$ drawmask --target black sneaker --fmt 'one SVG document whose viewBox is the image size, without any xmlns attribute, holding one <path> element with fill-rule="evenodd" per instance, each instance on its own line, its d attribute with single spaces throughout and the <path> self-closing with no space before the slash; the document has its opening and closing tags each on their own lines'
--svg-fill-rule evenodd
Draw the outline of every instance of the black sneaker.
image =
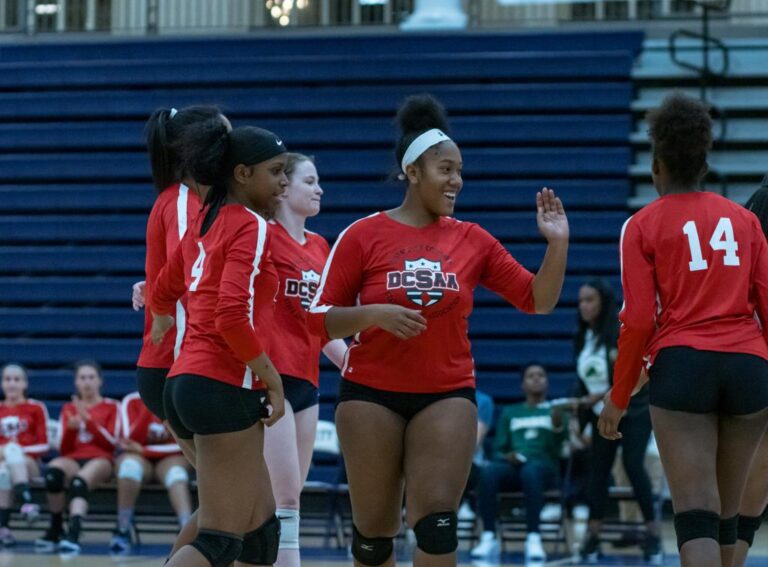
<svg viewBox="0 0 768 567">
<path fill-rule="evenodd" d="M 61 530 L 57 530 L 49 528 L 41 538 L 36 539 L 34 543 L 36 551 L 45 552 L 53 551 L 57 549 L 64 535 Z"/>
<path fill-rule="evenodd" d="M 126 554 L 130 552 L 132 545 L 131 530 L 118 530 L 120 529 L 114 531 L 113 535 L 110 542 L 110 549 L 113 553 L 122 554 Z"/>
<path fill-rule="evenodd" d="M 646 534 L 644 540 L 641 544 L 641 547 L 645 561 L 652 565 L 661 565 L 663 562 L 663 552 L 660 537 L 656 535 Z"/>
<path fill-rule="evenodd" d="M 588 535 L 579 552 L 582 561 L 592 564 L 596 564 L 603 556 L 601 549 L 599 536 L 592 534 Z"/>
</svg>

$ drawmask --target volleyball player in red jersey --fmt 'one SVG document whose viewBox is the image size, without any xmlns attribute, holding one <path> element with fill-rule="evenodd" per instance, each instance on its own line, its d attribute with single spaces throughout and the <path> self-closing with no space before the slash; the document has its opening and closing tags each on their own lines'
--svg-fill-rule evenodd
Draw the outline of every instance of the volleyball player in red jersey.
<svg viewBox="0 0 768 567">
<path fill-rule="evenodd" d="M 121 429 L 122 433 L 120 444 L 123 454 L 116 460 L 118 511 L 117 527 L 110 543 L 110 550 L 122 553 L 128 552 L 133 544 L 130 535 L 135 505 L 144 481 L 156 480 L 165 486 L 172 506 L 182 527 L 189 521 L 192 512 L 189 488 L 189 464 L 182 454 L 179 446 L 163 422 L 148 410 L 137 391 L 126 396 L 121 403 Z"/>
<path fill-rule="evenodd" d="M 0 542 L 5 548 L 14 545 L 15 541 L 8 526 L 11 513 L 11 505 L 14 499 L 21 508 L 21 513 L 30 524 L 39 516 L 39 506 L 32 501 L 28 478 L 40 475 L 40 458 L 50 450 L 47 432 L 48 413 L 44 403 L 27 398 L 28 376 L 26 369 L 18 364 L 7 364 L 1 370 L 4 400 L 0 404 Z"/>
<path fill-rule="evenodd" d="M 683 567 L 730 566 L 737 537 L 737 515 L 749 465 L 768 421 L 768 247 L 758 219 L 749 211 L 724 197 L 699 190 L 712 140 L 710 117 L 704 104 L 677 93 L 669 96 L 648 117 L 653 148 L 653 181 L 661 198 L 632 216 L 623 227 L 621 241 L 622 280 L 625 302 L 620 317 L 622 324 L 613 384 L 598 424 L 600 434 L 609 439 L 620 438 L 619 421 L 639 380 L 643 365 L 649 366 L 651 415 L 662 462 L 668 478 L 675 514 L 675 525 Z"/>
<path fill-rule="evenodd" d="M 311 158 L 291 152 L 287 156 L 286 173 L 289 181 L 286 192 L 270 222 L 271 252 L 280 282 L 268 352 L 283 381 L 286 415 L 265 433 L 265 455 L 281 526 L 281 537 L 277 566 L 282 567 L 299 567 L 299 507 L 301 490 L 307 477 L 312 457 L 318 418 L 319 390 L 319 358 L 321 349 L 340 368 L 347 345 L 340 339 L 322 345 L 321 339 L 309 331 L 307 320 L 308 309 L 316 291 L 330 248 L 323 237 L 305 229 L 306 219 L 319 214 L 322 191 L 316 167 Z"/>
<path fill-rule="evenodd" d="M 557 303 L 564 277 L 568 243 L 568 224 L 561 202 L 547 188 L 537 195 L 538 227 L 550 244 L 536 276 L 524 269 L 494 237 L 477 225 L 451 218 L 462 185 L 462 156 L 456 144 L 446 135 L 447 120 L 440 104 L 427 94 L 407 99 L 398 116 L 402 134 L 395 153 L 409 184 L 401 206 L 360 219 L 342 232 L 332 250 L 311 308 L 313 328 L 333 338 L 355 336 L 346 356 L 335 420 L 348 473 L 354 523 L 352 549 L 356 565 L 395 565 L 392 538 L 399 532 L 404 488 L 407 520 L 417 538 L 414 566 L 456 566 L 457 526 L 456 512 L 468 477 L 476 440 L 475 376 L 467 329 L 475 287 L 482 284 L 525 312 L 549 313 Z"/>
<path fill-rule="evenodd" d="M 732 567 L 742 567 L 746 560 L 749 549 L 752 545 L 755 534 L 765 518 L 768 505 L 768 434 L 764 434 L 751 465 L 742 497 L 739 510 L 738 534 Z M 760 222 L 764 234 L 768 237 L 768 175 L 766 175 L 761 186 L 746 202 L 745 207 L 756 215 Z"/>
<path fill-rule="evenodd" d="M 168 566 L 227 566 L 233 561 L 255 565 L 271 565 L 276 559 L 280 528 L 263 453 L 264 426 L 273 424 L 284 414 L 282 381 L 260 343 L 267 331 L 259 326 L 261 311 L 272 311 L 278 283 L 277 274 L 268 257 L 269 241 L 266 222 L 256 211 L 273 212 L 288 182 L 284 172 L 286 147 L 275 134 L 255 127 L 242 127 L 228 132 L 222 125 L 215 128 L 190 128 L 186 136 L 184 161 L 194 179 L 212 186 L 204 209 L 158 277 L 148 296 L 148 307 L 153 311 L 153 341 L 158 342 L 173 323 L 174 304 L 183 294 L 188 293 L 187 330 L 181 352 L 170 371 L 163 398 L 168 420 L 176 434 L 183 439 L 194 439 L 198 477 L 198 534 L 194 541 L 171 556 Z"/>
<path fill-rule="evenodd" d="M 119 436 L 119 402 L 102 396 L 100 392 L 103 382 L 101 367 L 93 360 L 84 360 L 75 364 L 75 386 L 77 394 L 62 408 L 60 416 L 60 456 L 50 462 L 45 473 L 48 508 L 51 514 L 51 525 L 43 538 L 36 541 L 36 546 L 42 550 L 51 550 L 58 546 L 62 551 L 78 552 L 82 520 L 87 513 L 89 492 L 112 477 L 114 454 Z M 66 502 L 64 491 L 67 486 L 70 499 L 68 530 L 65 539 L 61 539 L 63 535 L 63 510 Z"/>
</svg>

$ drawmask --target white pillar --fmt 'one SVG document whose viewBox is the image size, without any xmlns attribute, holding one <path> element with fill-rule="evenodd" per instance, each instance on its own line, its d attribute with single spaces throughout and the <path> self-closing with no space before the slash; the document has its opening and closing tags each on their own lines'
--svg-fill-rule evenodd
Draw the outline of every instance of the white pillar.
<svg viewBox="0 0 768 567">
<path fill-rule="evenodd" d="M 468 17 L 463 8 L 462 0 L 416 0 L 413 14 L 401 24 L 400 29 L 409 31 L 443 29 L 462 29 L 467 27 Z"/>
</svg>

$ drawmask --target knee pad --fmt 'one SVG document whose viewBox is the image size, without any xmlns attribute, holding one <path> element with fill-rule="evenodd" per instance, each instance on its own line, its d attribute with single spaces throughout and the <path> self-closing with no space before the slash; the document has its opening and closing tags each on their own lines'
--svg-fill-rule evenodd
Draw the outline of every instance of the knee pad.
<svg viewBox="0 0 768 567">
<path fill-rule="evenodd" d="M 739 516 L 737 515 L 720 520 L 719 535 L 719 544 L 722 546 L 733 545 L 737 542 Z"/>
<path fill-rule="evenodd" d="M 351 548 L 353 557 L 359 562 L 365 565 L 373 567 L 380 565 L 387 561 L 392 554 L 394 547 L 393 542 L 391 537 L 387 537 L 369 538 L 362 535 L 353 524 L 353 531 Z"/>
<path fill-rule="evenodd" d="M 243 546 L 243 542 L 242 538 L 234 534 L 212 530 L 203 529 L 198 532 L 196 539 L 190 544 L 202 554 L 209 562 L 214 567 L 227 567 L 239 557 Z"/>
<path fill-rule="evenodd" d="M 274 514 L 270 519 L 265 522 L 261 527 L 245 534 L 241 551 L 238 558 L 239 562 L 256 565 L 272 565 L 277 561 L 278 551 L 281 539 L 281 521 Z"/>
<path fill-rule="evenodd" d="M 685 543 L 691 540 L 702 538 L 712 539 L 719 542 L 720 522 L 720 518 L 718 514 L 714 512 L 701 510 L 691 510 L 674 515 L 674 521 L 675 529 L 677 536 L 678 549 L 680 550 Z"/>
<path fill-rule="evenodd" d="M 298 510 L 286 509 L 277 509 L 276 514 L 280 522 L 280 528 L 279 549 L 300 549 L 300 540 L 299 529 L 300 515 Z"/>
<path fill-rule="evenodd" d="M 187 471 L 184 467 L 177 465 L 173 465 L 167 472 L 163 480 L 164 484 L 166 488 L 170 488 L 174 484 L 178 482 L 182 482 L 187 483 L 189 480 L 189 475 Z"/>
<path fill-rule="evenodd" d="M 0 490 L 5 491 L 12 489 L 12 484 L 10 472 L 5 462 L 0 465 Z"/>
<path fill-rule="evenodd" d="M 48 468 L 45 474 L 45 485 L 47 491 L 54 494 L 63 492 L 65 487 L 65 473 L 60 469 L 54 467 L 52 468 Z"/>
<path fill-rule="evenodd" d="M 11 465 L 24 464 L 25 460 L 23 451 L 20 445 L 16 443 L 8 443 L 3 450 L 3 454 L 6 464 Z"/>
<path fill-rule="evenodd" d="M 70 499 L 78 498 L 82 498 L 87 500 L 89 493 L 89 489 L 85 480 L 78 476 L 76 476 L 71 481 L 69 489 L 69 493 Z"/>
<path fill-rule="evenodd" d="M 124 458 L 120 464 L 118 471 L 117 478 L 141 483 L 144 475 L 144 470 L 142 464 L 136 458 Z"/>
<path fill-rule="evenodd" d="M 738 516 L 737 539 L 746 542 L 751 547 L 753 543 L 755 534 L 761 525 L 763 518 L 762 516 L 755 517 L 747 516 Z"/>
<path fill-rule="evenodd" d="M 454 552 L 458 546 L 457 528 L 458 524 L 456 512 L 450 511 L 449 512 L 435 513 L 426 516 L 420 519 L 414 527 L 414 532 L 416 537 L 417 547 L 425 553 L 433 555 L 440 555 Z"/>
</svg>

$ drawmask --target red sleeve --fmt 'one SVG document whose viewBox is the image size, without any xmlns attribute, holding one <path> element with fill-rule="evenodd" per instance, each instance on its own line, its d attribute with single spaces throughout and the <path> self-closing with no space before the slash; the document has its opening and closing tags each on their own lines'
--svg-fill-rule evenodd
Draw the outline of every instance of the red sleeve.
<svg viewBox="0 0 768 567">
<path fill-rule="evenodd" d="M 67 426 L 67 420 L 76 413 L 73 405 L 68 403 L 63 406 L 61 411 L 59 420 L 60 434 L 61 438 L 59 452 L 63 457 L 73 452 L 75 447 L 75 442 L 78 432 L 77 430 L 69 429 Z"/>
<path fill-rule="evenodd" d="M 754 234 L 753 255 L 752 277 L 753 297 L 757 312 L 761 325 L 764 338 L 768 343 L 768 244 L 758 219 L 754 216 L 752 225 Z"/>
<path fill-rule="evenodd" d="M 264 350 L 253 327 L 252 315 L 255 280 L 258 276 L 267 245 L 267 226 L 265 221 L 256 215 L 255 222 L 244 223 L 234 235 L 228 245 L 220 282 L 218 298 L 215 314 L 215 325 L 218 332 L 239 359 L 246 362 L 258 357 Z"/>
<path fill-rule="evenodd" d="M 175 250 L 167 264 L 163 267 L 154 282 L 147 289 L 147 303 L 152 311 L 159 314 L 175 314 L 175 303 L 186 291 L 183 251 L 188 238 L 193 238 L 189 230 L 184 239 Z"/>
<path fill-rule="evenodd" d="M 481 228 L 477 227 L 482 235 L 481 250 L 486 251 L 485 262 L 480 281 L 481 285 L 496 293 L 520 310 L 526 313 L 535 313 L 535 305 L 533 293 L 533 287 L 534 275 L 517 262 L 498 240 Z"/>
<path fill-rule="evenodd" d="M 617 407 L 624 409 L 628 407 L 632 393 L 639 379 L 648 345 L 656 329 L 656 292 L 653 260 L 645 251 L 641 229 L 637 221 L 632 217 L 624 224 L 620 242 L 621 274 L 624 299 L 624 305 L 619 316 L 621 325 L 618 346 L 618 355 L 614 371 L 614 381 L 610 398 Z"/>
<path fill-rule="evenodd" d="M 340 234 L 331 250 L 325 265 L 319 286 L 308 313 L 308 321 L 310 332 L 321 337 L 325 345 L 329 340 L 325 325 L 325 317 L 330 307 L 346 307 L 355 306 L 362 284 L 362 277 L 365 263 L 364 256 L 364 251 L 358 235 L 359 230 L 354 224 L 348 227 Z"/>
<path fill-rule="evenodd" d="M 165 224 L 162 217 L 162 210 L 165 208 L 157 201 L 149 216 L 146 233 L 146 242 L 145 275 L 146 283 L 145 296 L 151 295 L 151 288 L 165 264 L 167 260 L 166 247 L 166 237 Z"/>
<path fill-rule="evenodd" d="M 116 447 L 120 429 L 117 409 L 118 405 L 115 403 L 110 403 L 111 406 L 104 423 L 100 423 L 93 418 L 89 418 L 86 422 L 86 430 L 94 436 L 93 443 L 98 446 L 107 450 L 112 451 Z"/>
<path fill-rule="evenodd" d="M 121 404 L 122 422 L 122 436 L 144 445 L 146 441 L 148 424 L 152 417 L 149 411 L 142 411 L 143 402 L 136 396 L 130 396 L 125 398 Z"/>
<path fill-rule="evenodd" d="M 50 445 L 48 439 L 47 423 L 48 419 L 48 413 L 46 407 L 40 402 L 33 403 L 35 419 L 35 444 L 23 447 L 24 453 L 32 457 L 37 458 L 43 456 L 50 450 Z"/>
</svg>

